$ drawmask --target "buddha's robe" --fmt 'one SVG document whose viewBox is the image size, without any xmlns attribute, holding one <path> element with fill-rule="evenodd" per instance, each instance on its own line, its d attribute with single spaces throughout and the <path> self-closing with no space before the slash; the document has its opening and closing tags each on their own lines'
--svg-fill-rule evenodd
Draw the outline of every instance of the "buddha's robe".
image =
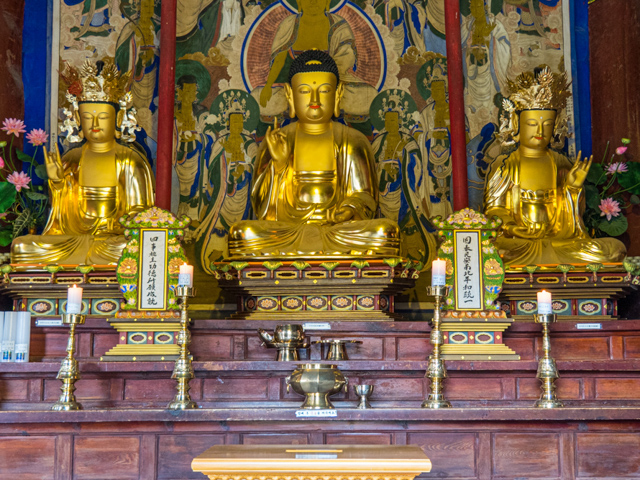
<svg viewBox="0 0 640 480">
<path fill-rule="evenodd" d="M 621 261 L 627 252 L 622 242 L 612 238 L 604 238 L 592 239 L 588 234 L 582 219 L 584 208 L 584 190 L 570 187 L 566 182 L 566 177 L 572 166 L 569 160 L 561 154 L 548 150 L 548 154 L 555 160 L 555 178 L 549 179 L 549 187 L 544 190 L 531 191 L 520 188 L 520 156 L 518 151 L 498 157 L 493 163 L 486 181 L 484 200 L 484 213 L 489 216 L 498 215 L 505 224 L 513 223 L 525 227 L 535 223 L 527 213 L 539 208 L 538 215 L 546 219 L 547 226 L 544 235 L 540 239 L 509 238 L 501 231 L 495 243 L 506 264 L 511 266 L 577 263 L 596 263 Z"/>
<path fill-rule="evenodd" d="M 64 178 L 56 183 L 50 179 L 51 210 L 48 222 L 41 235 L 28 235 L 16 238 L 12 244 L 12 262 L 27 264 L 55 263 L 68 264 L 91 264 L 104 265 L 117 262 L 126 243 L 122 227 L 118 221 L 124 215 L 131 214 L 154 206 L 154 176 L 148 162 L 136 149 L 116 143 L 115 157 L 117 185 L 109 187 L 90 187 L 80 185 L 80 168 L 91 168 L 83 162 L 88 145 L 68 151 L 62 159 Z"/>
<path fill-rule="evenodd" d="M 335 170 L 320 172 L 296 172 L 294 166 L 296 135 L 296 123 L 283 128 L 292 153 L 286 166 L 278 172 L 267 148 L 267 141 L 263 142 L 257 156 L 252 192 L 252 205 L 257 220 L 240 222 L 231 228 L 229 238 L 229 252 L 232 257 L 272 255 L 318 254 L 329 255 L 371 254 L 382 255 L 399 255 L 399 233 L 397 224 L 389 219 L 373 219 L 377 206 L 377 190 L 373 168 L 374 157 L 369 142 L 360 132 L 338 123 L 333 123 L 333 149 L 335 156 Z M 344 206 L 352 207 L 356 215 L 349 221 L 340 223 L 333 217 Z"/>
</svg>

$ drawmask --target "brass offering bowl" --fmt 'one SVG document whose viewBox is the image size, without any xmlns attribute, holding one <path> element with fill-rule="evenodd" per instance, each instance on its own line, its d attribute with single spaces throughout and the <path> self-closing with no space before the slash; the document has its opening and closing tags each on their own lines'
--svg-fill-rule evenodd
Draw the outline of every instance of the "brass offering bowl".
<svg viewBox="0 0 640 480">
<path fill-rule="evenodd" d="M 326 344 L 330 346 L 329 351 L 325 360 L 336 361 L 348 360 L 348 357 L 345 344 L 361 344 L 364 342 L 357 340 L 335 339 L 327 339 L 311 342 L 314 344 Z"/>
<path fill-rule="evenodd" d="M 279 349 L 275 360 L 280 361 L 298 361 L 299 359 L 297 348 L 307 348 L 309 345 L 308 340 L 305 336 L 304 331 L 301 325 L 291 324 L 285 325 L 277 325 L 273 335 L 262 329 L 258 329 L 258 333 L 262 340 L 264 345 Z"/>
<path fill-rule="evenodd" d="M 289 376 L 285 380 L 287 384 L 287 392 L 291 386 L 295 392 L 306 397 L 301 409 L 333 409 L 334 407 L 328 397 L 338 392 L 344 387 L 346 392 L 348 381 L 336 365 L 326 364 L 300 364 L 296 370 Z"/>
</svg>

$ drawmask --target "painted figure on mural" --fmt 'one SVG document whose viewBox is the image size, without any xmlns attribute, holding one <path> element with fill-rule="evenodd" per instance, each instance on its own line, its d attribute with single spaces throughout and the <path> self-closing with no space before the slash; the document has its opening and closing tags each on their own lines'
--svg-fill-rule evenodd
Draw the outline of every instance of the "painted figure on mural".
<svg viewBox="0 0 640 480">
<path fill-rule="evenodd" d="M 283 86 L 287 81 L 290 65 L 297 55 L 305 50 L 314 49 L 324 51 L 330 54 L 338 66 L 341 75 L 352 69 L 356 63 L 357 55 L 355 47 L 355 37 L 349 25 L 342 16 L 328 12 L 331 0 L 298 0 L 299 12 L 284 19 L 278 26 L 271 48 L 270 70 L 265 84 L 260 93 L 259 102 L 262 107 L 266 107 L 274 94 L 284 95 Z M 280 87 L 274 92 L 273 86 Z"/>
<path fill-rule="evenodd" d="M 131 88 L 133 98 L 133 104 L 138 113 L 138 121 L 147 134 L 155 139 L 155 124 L 152 117 L 157 108 L 154 99 L 157 87 L 157 72 L 159 64 L 159 54 L 158 50 L 160 23 L 159 16 L 159 1 L 156 7 L 156 0 L 142 0 L 138 3 L 121 2 L 120 11 L 128 20 L 120 32 L 116 46 L 116 63 L 121 71 L 130 71 L 133 81 Z"/>
<path fill-rule="evenodd" d="M 110 16 L 114 13 L 109 10 L 113 7 L 108 0 L 64 0 L 65 5 L 72 6 L 82 4 L 82 15 L 80 19 L 80 24 L 73 26 L 70 30 L 76 39 L 84 38 L 94 36 L 100 37 L 108 35 L 113 29 L 109 24 Z"/>
<path fill-rule="evenodd" d="M 176 94 L 175 119 L 177 134 L 177 141 L 174 167 L 179 180 L 180 192 L 178 211 L 179 216 L 185 214 L 191 218 L 193 227 L 197 227 L 203 216 L 210 199 L 209 193 L 213 187 L 208 183 L 207 174 L 213 140 L 208 134 L 204 133 L 204 123 L 208 110 L 198 102 L 206 95 L 207 86 L 201 86 L 195 75 L 183 74 L 177 79 Z M 194 65 L 198 62 L 188 61 L 182 61 L 177 67 L 177 72 L 188 71 L 188 65 Z"/>
<path fill-rule="evenodd" d="M 87 61 L 79 71 L 67 65 L 62 75 L 70 86 L 67 97 L 72 105 L 74 118 L 80 125 L 85 142 L 82 146 L 70 150 L 61 157 L 57 149 L 44 156 L 52 199 L 50 216 L 42 235 L 29 235 L 16 238 L 12 245 L 12 262 L 27 264 L 56 263 L 105 265 L 117 262 L 126 243 L 122 227 L 118 221 L 120 217 L 146 209 L 154 204 L 154 177 L 149 164 L 142 151 L 131 142 L 135 137 L 122 129 L 130 120 L 132 112 L 126 110 L 131 102 L 130 93 L 125 93 L 129 82 L 128 74 L 120 75 L 113 63 L 95 65 Z M 129 144 L 121 143 L 117 137 L 127 140 Z"/>
<path fill-rule="evenodd" d="M 370 144 L 361 133 L 331 119 L 338 112 L 342 89 L 337 65 L 329 55 L 322 51 L 311 50 L 298 55 L 291 65 L 286 91 L 291 117 L 298 116 L 298 121 L 281 128 L 276 125 L 268 131 L 256 159 L 251 197 L 256 221 L 242 221 L 232 228 L 229 237 L 229 253 L 233 257 L 310 254 L 341 255 L 364 254 L 398 255 L 399 235 L 397 223 L 389 220 L 373 218 L 377 210 L 378 193 L 375 179 L 374 160 Z"/>
<path fill-rule="evenodd" d="M 426 184 L 429 173 L 425 170 L 420 147 L 411 132 L 415 126 L 417 110 L 415 103 L 408 93 L 400 90 L 387 90 L 380 93 L 372 103 L 371 110 L 371 121 L 379 132 L 372 145 L 377 162 L 377 171 L 379 190 L 379 205 L 381 216 L 397 222 L 401 232 L 401 255 L 427 266 L 435 255 L 436 243 L 431 232 L 432 228 L 429 221 L 430 215 L 425 199 L 426 195 Z"/>
<path fill-rule="evenodd" d="M 208 183 L 212 188 L 205 215 L 194 235 L 196 242 L 196 253 L 203 269 L 212 274 L 210 263 L 228 257 L 228 236 L 231 226 L 251 216 L 251 187 L 253 176 L 253 162 L 259 147 L 250 132 L 254 132 L 259 119 L 259 108 L 254 98 L 242 90 L 229 90 L 220 94 L 212 103 L 211 115 L 216 119 L 212 126 L 218 138 L 212 148 L 208 171 Z"/>
<path fill-rule="evenodd" d="M 446 68 L 446 58 L 438 54 L 431 54 L 431 56 L 419 70 L 416 79 L 418 90 L 420 94 L 427 103 L 420 113 L 422 131 L 418 137 L 426 175 L 425 179 L 424 198 L 431 218 L 440 214 L 444 219 L 453 212 L 450 200 L 451 191 L 450 180 L 452 167 L 450 143 L 450 126 Z"/>
<path fill-rule="evenodd" d="M 424 28 L 426 20 L 426 16 L 422 1 L 398 0 L 373 0 L 373 7 L 388 28 L 394 40 L 396 52 L 399 58 L 411 47 L 416 47 L 422 53 L 425 47 L 422 36 L 422 32 Z"/>
<path fill-rule="evenodd" d="M 510 86 L 512 94 L 504 104 L 505 111 L 501 124 L 501 136 L 505 145 L 519 145 L 512 153 L 500 156 L 493 163 L 486 180 L 484 206 L 486 215 L 498 215 L 504 221 L 496 243 L 506 265 L 555 264 L 592 262 L 596 263 L 622 261 L 626 252 L 624 245 L 615 238 L 590 238 L 582 220 L 584 205 L 583 185 L 593 158 L 578 158 L 574 161 L 549 148 L 552 143 L 562 144 L 564 140 L 554 137 L 560 121 L 559 113 L 565 108 L 567 99 L 570 95 L 565 74 L 552 74 L 547 67 L 535 74 L 526 73 L 519 76 Z"/>
<path fill-rule="evenodd" d="M 506 29 L 490 10 L 485 0 L 468 0 L 461 10 L 463 17 L 461 28 L 461 33 L 464 58 L 463 66 L 465 77 L 465 101 L 470 107 L 467 111 L 470 128 L 470 136 L 474 137 L 486 123 L 490 122 L 494 115 L 496 94 L 504 90 L 511 66 L 511 45 Z"/>
</svg>

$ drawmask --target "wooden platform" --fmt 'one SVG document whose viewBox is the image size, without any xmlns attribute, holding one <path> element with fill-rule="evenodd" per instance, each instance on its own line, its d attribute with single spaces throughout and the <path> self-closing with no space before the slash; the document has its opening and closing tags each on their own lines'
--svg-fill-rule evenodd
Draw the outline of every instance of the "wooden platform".
<svg viewBox="0 0 640 480">
<path fill-rule="evenodd" d="M 276 351 L 261 346 L 255 329 L 273 327 L 271 322 L 196 321 L 193 332 L 196 379 L 191 382 L 193 399 L 203 408 L 186 412 L 170 412 L 163 409 L 174 395 L 175 382 L 171 380 L 172 362 L 100 362 L 98 357 L 115 344 L 117 334 L 104 320 L 92 319 L 78 329 L 81 378 L 76 393 L 85 410 L 78 412 L 49 412 L 59 393 L 60 382 L 54 378 L 66 345 L 67 329 L 59 327 L 33 328 L 32 355 L 37 361 L 27 364 L 0 364 L 0 479 L 161 479 L 206 478 L 190 470 L 191 459 L 215 444 L 355 444 L 420 445 L 433 463 L 433 471 L 420 478 L 481 479 L 547 479 L 640 478 L 640 321 L 603 321 L 601 330 L 578 330 L 576 322 L 557 323 L 552 326 L 552 346 L 561 376 L 558 393 L 568 407 L 556 410 L 542 410 L 531 407 L 539 392 L 535 373 L 540 352 L 540 326 L 519 321 L 506 332 L 505 343 L 522 356 L 520 361 L 488 362 L 450 361 L 446 392 L 455 408 L 435 411 L 418 408 L 427 392 L 424 377 L 429 348 L 426 322 L 333 322 L 331 331 L 308 331 L 310 339 L 353 338 L 364 344 L 347 346 L 351 360 L 338 363 L 351 385 L 373 383 L 372 410 L 357 410 L 353 388 L 332 398 L 337 408 L 337 418 L 309 419 L 295 418 L 303 397 L 287 392 L 283 380 L 294 368 L 291 364 L 274 361 Z M 318 361 L 322 353 L 316 345 L 305 357 Z"/>
</svg>

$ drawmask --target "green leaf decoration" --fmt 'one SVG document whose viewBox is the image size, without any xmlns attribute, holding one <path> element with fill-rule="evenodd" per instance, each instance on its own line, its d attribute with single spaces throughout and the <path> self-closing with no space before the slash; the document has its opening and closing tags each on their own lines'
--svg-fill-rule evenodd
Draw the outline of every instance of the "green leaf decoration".
<svg viewBox="0 0 640 480">
<path fill-rule="evenodd" d="M 619 184 L 623 189 L 627 189 L 631 194 L 635 194 L 640 195 L 640 164 L 635 162 L 628 162 L 626 163 L 628 171 L 622 174 L 617 176 L 617 180 Z"/>
<path fill-rule="evenodd" d="M 53 274 L 54 274 L 64 269 L 63 268 L 63 267 L 57 264 L 50 264 L 45 266 L 45 270 L 50 273 Z"/>
<path fill-rule="evenodd" d="M 34 169 L 35 175 L 44 180 L 48 179 L 48 175 L 47 173 L 46 166 L 44 165 L 39 165 Z"/>
<path fill-rule="evenodd" d="M 599 192 L 597 187 L 591 184 L 587 183 L 584 187 L 586 202 L 587 207 L 592 209 L 596 209 L 600 203 L 600 199 Z"/>
<path fill-rule="evenodd" d="M 358 270 L 362 270 L 361 269 L 369 266 L 369 264 L 367 261 L 363 260 L 356 260 L 351 263 L 351 267 L 357 268 Z"/>
<path fill-rule="evenodd" d="M 567 264 L 559 264 L 558 266 L 557 264 L 557 269 L 563 273 L 567 273 L 575 268 L 573 265 Z"/>
<path fill-rule="evenodd" d="M 29 162 L 29 164 L 34 162 L 34 159 L 29 155 L 25 153 L 20 150 L 16 150 L 16 154 L 18 159 L 24 164 Z"/>
<path fill-rule="evenodd" d="M 20 236 L 23 231 L 27 230 L 33 224 L 34 218 L 31 211 L 28 209 L 24 209 L 14 221 L 13 226 L 13 233 L 12 231 L 13 238 Z"/>
<path fill-rule="evenodd" d="M 215 271 L 217 270 L 217 266 L 212 262 L 210 262 L 209 267 L 211 271 Z"/>
<path fill-rule="evenodd" d="M 539 270 L 540 267 L 537 265 L 528 265 L 524 267 L 524 269 L 527 273 L 532 274 Z"/>
<path fill-rule="evenodd" d="M 261 264 L 270 271 L 278 270 L 276 269 L 280 268 L 283 264 L 283 263 L 279 261 L 266 261 Z"/>
<path fill-rule="evenodd" d="M 231 267 L 232 267 L 239 272 L 241 271 L 249 265 L 249 263 L 247 262 L 235 261 L 230 263 Z"/>
<path fill-rule="evenodd" d="M 621 215 L 609 221 L 606 218 L 600 221 L 598 225 L 599 229 L 604 232 L 608 235 L 613 237 L 621 235 L 628 230 L 628 221 L 626 217 Z"/>
<path fill-rule="evenodd" d="M 11 225 L 7 225 L 2 228 L 0 228 L 0 246 L 6 246 L 10 245 L 13 239 L 13 233 Z"/>
<path fill-rule="evenodd" d="M 17 194 L 17 192 L 14 185 L 8 182 L 0 182 L 0 213 L 3 213 L 7 211 L 15 201 Z"/>
<path fill-rule="evenodd" d="M 621 142 L 623 145 L 627 145 L 631 143 L 631 140 L 627 138 L 623 138 L 622 137 Z"/>
<path fill-rule="evenodd" d="M 231 266 L 232 265 L 226 264 L 224 264 L 220 266 L 219 265 L 218 270 L 224 273 L 228 272 L 230 270 Z"/>
<path fill-rule="evenodd" d="M 48 196 L 41 193 L 39 193 L 31 191 L 26 191 L 26 196 L 31 199 L 37 201 L 47 200 Z"/>
<path fill-rule="evenodd" d="M 586 268 L 590 271 L 592 272 L 596 272 L 600 270 L 603 266 L 603 264 L 601 263 L 589 263 L 591 264 L 587 264 Z"/>
<path fill-rule="evenodd" d="M 13 267 L 12 266 L 8 264 L 3 264 L 5 265 L 0 266 L 0 272 L 4 274 L 7 274 L 12 272 L 13 271 Z"/>
<path fill-rule="evenodd" d="M 424 266 L 423 262 L 419 262 L 414 266 L 414 270 L 419 271 L 421 271 L 424 267 Z"/>
<path fill-rule="evenodd" d="M 324 268 L 328 271 L 331 271 L 335 269 L 339 264 L 339 262 L 324 262 L 319 265 Z"/>
<path fill-rule="evenodd" d="M 402 258 L 396 257 L 394 258 L 387 258 L 383 259 L 383 263 L 384 263 L 389 266 L 389 267 L 394 268 L 402 262 Z"/>
<path fill-rule="evenodd" d="M 311 266 L 308 262 L 302 261 L 295 261 L 290 264 L 299 271 L 305 270 L 305 269 L 310 267 Z"/>
<path fill-rule="evenodd" d="M 93 271 L 96 268 L 92 265 L 78 265 L 75 270 L 83 274 L 87 274 Z"/>
<path fill-rule="evenodd" d="M 630 196 L 630 202 L 635 205 L 640 204 L 640 196 L 634 194 Z"/>
<path fill-rule="evenodd" d="M 590 168 L 586 180 L 591 183 L 597 186 L 604 183 L 607 179 L 606 175 L 604 175 L 604 170 L 601 164 L 597 163 L 593 163 Z"/>
</svg>

